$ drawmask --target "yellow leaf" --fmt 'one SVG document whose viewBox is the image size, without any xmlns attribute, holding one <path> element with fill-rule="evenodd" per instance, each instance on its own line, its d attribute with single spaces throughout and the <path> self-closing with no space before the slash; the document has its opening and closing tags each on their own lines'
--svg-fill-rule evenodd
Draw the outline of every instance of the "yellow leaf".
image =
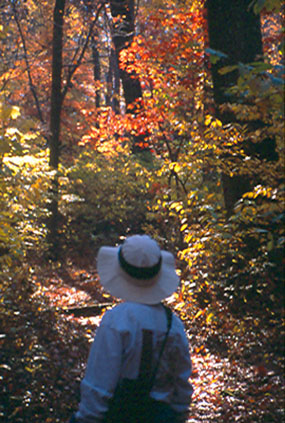
<svg viewBox="0 0 285 423">
<path fill-rule="evenodd" d="M 188 234 L 184 237 L 186 238 L 184 239 L 186 243 L 190 243 L 189 242 L 193 237 L 193 235 L 192 234 Z"/>
<path fill-rule="evenodd" d="M 203 313 L 204 315 L 204 311 L 203 310 L 199 310 L 201 311 L 198 311 L 194 317 L 194 319 L 195 319 L 202 315 Z"/>
<path fill-rule="evenodd" d="M 222 126 L 222 122 L 217 119 L 212 123 L 211 127 L 212 126 L 213 128 L 220 127 Z"/>
<path fill-rule="evenodd" d="M 11 109 L 10 116 L 12 119 L 16 119 L 19 115 L 20 117 L 20 108 L 16 106 L 13 106 Z"/>
<path fill-rule="evenodd" d="M 211 115 L 207 115 L 205 118 L 205 125 L 207 126 L 211 123 L 212 117 Z"/>
<path fill-rule="evenodd" d="M 183 224 L 180 229 L 181 232 L 183 232 L 188 226 L 187 222 L 186 224 Z"/>
<path fill-rule="evenodd" d="M 180 202 L 175 202 L 170 205 L 170 209 L 175 209 L 178 213 L 183 207 Z"/>
<path fill-rule="evenodd" d="M 214 313 L 210 313 L 207 315 L 206 322 L 208 325 L 212 320 L 214 316 Z"/>
</svg>

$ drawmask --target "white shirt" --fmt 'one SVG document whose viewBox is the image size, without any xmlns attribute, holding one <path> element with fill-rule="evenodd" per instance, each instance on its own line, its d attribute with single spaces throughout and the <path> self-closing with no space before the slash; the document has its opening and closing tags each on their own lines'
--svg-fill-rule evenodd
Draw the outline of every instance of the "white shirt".
<svg viewBox="0 0 285 423">
<path fill-rule="evenodd" d="M 161 304 L 153 305 L 125 302 L 106 312 L 97 331 L 89 356 L 85 375 L 81 383 L 81 400 L 78 411 L 75 416 L 79 423 L 100 422 L 107 407 L 107 402 L 112 396 L 118 382 L 124 378 L 134 379 L 138 377 L 142 345 L 142 329 L 153 331 L 153 362 L 156 363 L 157 357 L 167 329 L 167 320 L 165 310 Z M 188 343 L 182 322 L 177 316 L 173 314 L 171 330 L 160 362 L 154 385 L 150 394 L 154 399 L 169 403 L 175 411 L 183 413 L 187 411 L 190 403 L 193 390 L 189 380 L 191 373 L 191 362 Z"/>
</svg>

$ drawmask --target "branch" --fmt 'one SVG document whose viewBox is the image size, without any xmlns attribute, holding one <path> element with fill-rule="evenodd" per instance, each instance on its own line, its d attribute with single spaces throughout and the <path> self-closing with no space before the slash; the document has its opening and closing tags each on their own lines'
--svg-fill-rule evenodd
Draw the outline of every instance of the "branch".
<svg viewBox="0 0 285 423">
<path fill-rule="evenodd" d="M 182 145 L 183 140 L 182 139 L 178 148 L 175 152 L 174 154 L 172 151 L 171 146 L 165 134 L 163 134 L 163 137 L 167 147 L 169 154 L 170 158 L 172 162 L 176 162 L 178 158 L 179 152 Z M 185 194 L 188 194 L 185 183 L 180 179 L 178 173 L 173 169 L 172 168 L 169 176 L 169 185 L 171 182 L 173 175 L 176 181 L 177 184 L 178 182 L 181 186 Z M 162 131 L 161 125 L 160 128 Z M 174 156 L 175 154 L 175 158 Z"/>
<path fill-rule="evenodd" d="M 72 307 L 65 309 L 61 309 L 60 313 L 65 314 L 71 314 L 75 316 L 73 317 L 84 317 L 100 315 L 101 314 L 103 309 L 113 307 L 115 303 L 109 302 L 105 303 L 100 303 L 88 306 L 84 306 Z"/>
<path fill-rule="evenodd" d="M 63 102 L 64 98 L 67 93 L 70 86 L 71 80 L 75 72 L 80 65 L 83 59 L 84 55 L 89 43 L 89 41 L 92 35 L 94 27 L 99 17 L 100 13 L 102 9 L 105 5 L 105 2 L 102 2 L 99 6 L 98 8 L 94 19 L 90 26 L 90 28 L 83 46 L 81 53 L 78 58 L 76 64 L 70 67 L 67 78 L 65 86 L 62 93 L 62 97 L 61 101 Z"/>
<path fill-rule="evenodd" d="M 135 11 L 134 16 L 135 21 L 136 19 L 137 18 L 140 5 L 140 0 L 137 0 Z"/>
<path fill-rule="evenodd" d="M 24 36 L 18 17 L 17 11 L 16 9 L 15 2 L 13 2 L 13 8 L 14 16 L 19 32 L 23 46 L 24 53 L 24 57 L 26 64 L 29 83 L 30 88 L 35 101 L 36 106 L 39 118 L 42 123 L 44 123 L 44 121 L 40 106 L 40 105 L 37 94 L 36 89 L 33 83 L 30 66 L 28 58 L 28 53 Z"/>
</svg>

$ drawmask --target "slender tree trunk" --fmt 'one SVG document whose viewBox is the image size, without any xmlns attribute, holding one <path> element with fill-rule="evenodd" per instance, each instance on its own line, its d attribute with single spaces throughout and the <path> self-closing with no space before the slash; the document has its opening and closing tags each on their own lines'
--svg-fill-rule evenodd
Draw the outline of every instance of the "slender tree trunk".
<svg viewBox="0 0 285 423">
<path fill-rule="evenodd" d="M 218 73 L 220 69 L 225 66 L 234 65 L 241 63 L 247 64 L 263 58 L 262 38 L 261 29 L 260 16 L 255 14 L 251 6 L 252 0 L 207 0 L 207 9 L 209 40 L 210 47 L 227 55 L 216 63 L 212 65 L 211 70 L 213 82 L 213 91 L 216 108 L 216 115 L 224 124 L 237 121 L 235 117 L 232 113 L 221 111 L 220 106 L 225 103 L 233 102 L 237 99 L 229 97 L 227 90 L 232 86 L 236 85 L 238 77 L 238 71 L 225 74 Z M 251 186 L 251 182 L 248 177 L 239 175 L 232 177 L 223 173 L 222 179 L 223 183 L 225 206 L 229 217 L 233 213 L 234 205 Z M 248 154 L 253 155 L 270 160 L 272 159 L 272 149 L 275 150 L 275 140 L 270 140 L 266 139 L 261 141 L 258 145 L 254 145 L 248 141 L 245 145 Z M 249 131 L 254 124 L 256 129 L 264 124 L 261 122 L 248 122 Z"/>
<path fill-rule="evenodd" d="M 14 17 L 19 32 L 23 47 L 24 54 L 24 58 L 26 65 L 26 72 L 27 72 L 30 89 L 35 102 L 36 107 L 39 120 L 44 124 L 44 120 L 36 88 L 33 81 L 30 63 L 26 41 L 21 25 L 18 15 L 17 6 L 16 8 L 17 3 L 13 1 L 12 5 Z"/>
<path fill-rule="evenodd" d="M 62 100 L 62 59 L 63 37 L 64 10 L 65 6 L 65 0 L 56 0 L 54 9 L 53 26 L 52 73 L 51 101 L 50 120 L 50 144 L 49 142 L 50 154 L 49 163 L 51 168 L 56 172 L 52 183 L 51 194 L 49 229 L 49 234 L 48 239 L 50 247 L 51 257 L 56 260 L 58 258 L 59 250 L 58 227 L 58 173 L 57 175 L 60 157 L 60 131 Z"/>
<path fill-rule="evenodd" d="M 90 40 L 94 31 L 94 28 L 101 11 L 104 7 L 104 2 L 100 3 L 96 11 L 96 14 L 91 24 L 84 43 L 78 58 L 74 64 L 69 69 L 66 75 L 66 83 L 62 90 L 63 46 L 63 28 L 64 20 L 65 0 L 55 0 L 53 20 L 53 34 L 52 57 L 52 76 L 51 99 L 50 122 L 50 139 L 49 141 L 50 155 L 49 165 L 55 171 L 55 175 L 52 184 L 51 190 L 50 217 L 48 224 L 49 233 L 48 234 L 48 240 L 50 247 L 51 258 L 57 260 L 59 253 L 59 248 L 58 219 L 59 215 L 58 206 L 58 199 L 59 195 L 58 188 L 58 169 L 60 158 L 61 143 L 60 138 L 61 114 L 63 101 L 71 85 L 71 80 L 74 74 L 82 62 Z"/>
<path fill-rule="evenodd" d="M 96 35 L 92 37 L 92 46 L 91 44 L 92 52 L 93 65 L 94 73 L 94 80 L 96 85 L 95 92 L 95 98 L 96 108 L 100 108 L 100 89 L 97 85 L 97 83 L 100 83 L 101 77 L 100 57 L 97 44 L 97 37 Z"/>
<path fill-rule="evenodd" d="M 110 52 L 109 59 L 109 67 L 107 77 L 107 86 L 106 105 L 111 107 L 116 114 L 120 114 L 120 103 L 119 99 L 120 89 L 120 80 L 119 67 L 116 53 L 113 47 Z"/>
<path fill-rule="evenodd" d="M 112 107 L 115 113 L 118 114 L 120 113 L 120 73 L 118 59 L 114 49 L 112 49 L 111 56 L 111 63 L 113 70 L 113 90 Z"/>
<path fill-rule="evenodd" d="M 109 57 L 109 64 L 108 71 L 106 77 L 106 81 L 107 87 L 105 101 L 107 107 L 111 107 L 112 91 L 113 72 L 112 62 L 112 58 L 113 48 L 110 52 Z"/>
</svg>

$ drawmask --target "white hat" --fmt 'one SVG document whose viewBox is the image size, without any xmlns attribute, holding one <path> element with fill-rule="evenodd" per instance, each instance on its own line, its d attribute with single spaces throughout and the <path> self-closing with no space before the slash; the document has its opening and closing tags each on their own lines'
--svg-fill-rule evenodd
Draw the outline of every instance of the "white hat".
<svg viewBox="0 0 285 423">
<path fill-rule="evenodd" d="M 175 263 L 174 256 L 170 253 L 160 249 L 157 243 L 147 235 L 134 235 L 127 238 L 120 247 L 109 247 L 105 246 L 100 248 L 97 260 L 97 268 L 99 275 L 101 284 L 111 295 L 124 300 L 147 304 L 156 304 L 169 296 L 176 290 L 179 280 L 175 270 Z"/>
</svg>

